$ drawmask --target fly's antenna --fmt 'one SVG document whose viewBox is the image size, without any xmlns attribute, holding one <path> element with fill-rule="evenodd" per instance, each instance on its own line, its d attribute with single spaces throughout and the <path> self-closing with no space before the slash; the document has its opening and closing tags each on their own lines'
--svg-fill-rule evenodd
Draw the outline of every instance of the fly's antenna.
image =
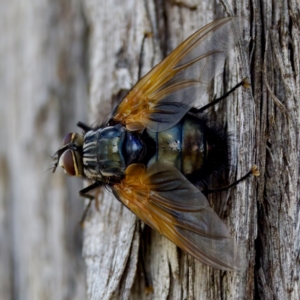
<svg viewBox="0 0 300 300">
<path fill-rule="evenodd" d="M 51 170 L 52 170 L 52 174 L 53 173 L 55 172 L 54 168 L 56 168 L 54 164 L 53 166 L 50 167 L 43 172 L 44 174 Z M 54 171 L 53 172 L 53 170 L 54 170 Z"/>
<path fill-rule="evenodd" d="M 59 149 L 52 157 L 52 158 L 54 162 L 53 170 L 52 173 L 54 173 L 55 172 L 57 167 L 59 163 L 59 160 L 62 154 L 68 149 L 69 149 L 70 145 L 69 147 L 70 144 L 66 144 L 66 145 Z"/>
</svg>

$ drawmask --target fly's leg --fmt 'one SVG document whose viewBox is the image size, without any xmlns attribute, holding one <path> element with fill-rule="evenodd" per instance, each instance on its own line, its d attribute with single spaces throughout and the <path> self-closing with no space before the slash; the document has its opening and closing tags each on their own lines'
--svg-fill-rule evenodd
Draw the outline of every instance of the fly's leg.
<svg viewBox="0 0 300 300">
<path fill-rule="evenodd" d="M 77 124 L 78 127 L 84 130 L 85 133 L 93 129 L 89 126 L 79 121 Z"/>
<path fill-rule="evenodd" d="M 92 201 L 95 199 L 94 196 L 93 196 L 87 193 L 94 189 L 100 187 L 101 185 L 100 183 L 96 181 L 96 182 L 89 186 L 79 191 L 79 195 L 82 197 L 89 199 L 88 205 L 86 207 L 84 211 L 80 221 L 80 225 L 83 227 L 85 219 L 89 210 L 91 206 Z"/>
<path fill-rule="evenodd" d="M 253 165 L 250 171 L 244 175 L 244 176 L 227 186 L 219 188 L 213 189 L 208 189 L 201 192 L 205 193 L 206 195 L 208 194 L 218 192 L 225 191 L 238 184 L 242 181 L 246 179 L 251 175 L 257 177 L 261 174 L 260 173 L 257 166 L 255 165 Z"/>
<path fill-rule="evenodd" d="M 248 82 L 247 78 L 244 78 L 242 81 L 237 84 L 231 89 L 222 96 L 216 99 L 204 106 L 200 108 L 192 108 L 189 112 L 193 114 L 197 114 L 202 112 L 209 108 L 210 107 L 215 105 L 227 97 L 238 88 L 241 86 L 243 86 L 247 88 L 251 87 L 250 86 L 249 82 Z"/>
</svg>

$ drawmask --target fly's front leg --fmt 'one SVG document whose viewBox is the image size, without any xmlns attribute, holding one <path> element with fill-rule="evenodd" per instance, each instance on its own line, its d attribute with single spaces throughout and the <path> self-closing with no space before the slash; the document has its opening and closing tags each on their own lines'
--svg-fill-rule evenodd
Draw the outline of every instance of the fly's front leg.
<svg viewBox="0 0 300 300">
<path fill-rule="evenodd" d="M 84 130 L 85 134 L 86 133 L 91 130 L 93 129 L 89 126 L 79 121 L 77 124 L 78 127 Z"/>
<path fill-rule="evenodd" d="M 79 190 L 79 195 L 82 197 L 89 199 L 88 205 L 86 207 L 83 214 L 81 219 L 80 222 L 80 223 L 83 228 L 84 222 L 84 221 L 89 210 L 92 202 L 95 198 L 93 195 L 87 194 L 92 190 L 101 186 L 101 183 L 100 183 L 96 181 L 96 182 L 89 186 L 85 188 L 80 191 Z"/>
</svg>

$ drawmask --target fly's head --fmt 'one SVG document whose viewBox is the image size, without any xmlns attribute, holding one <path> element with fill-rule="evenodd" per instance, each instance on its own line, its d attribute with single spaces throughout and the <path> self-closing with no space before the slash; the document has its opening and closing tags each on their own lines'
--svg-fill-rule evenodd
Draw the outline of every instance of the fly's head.
<svg viewBox="0 0 300 300">
<path fill-rule="evenodd" d="M 83 160 L 82 151 L 84 140 L 83 134 L 73 133 L 69 133 L 64 137 L 63 142 L 63 146 L 55 153 L 54 157 L 55 163 L 54 161 L 53 174 L 58 166 L 58 164 L 64 169 L 65 173 L 71 176 L 76 176 L 83 177 Z"/>
</svg>

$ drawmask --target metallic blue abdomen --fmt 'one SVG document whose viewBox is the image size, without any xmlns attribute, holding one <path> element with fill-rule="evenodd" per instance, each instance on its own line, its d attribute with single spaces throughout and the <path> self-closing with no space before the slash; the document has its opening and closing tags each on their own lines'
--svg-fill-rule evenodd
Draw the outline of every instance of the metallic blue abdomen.
<svg viewBox="0 0 300 300">
<path fill-rule="evenodd" d="M 156 142 L 156 154 L 151 159 L 148 164 L 149 165 L 157 161 L 165 163 L 171 164 L 181 171 L 185 175 L 191 174 L 195 171 L 200 169 L 203 164 L 206 154 L 205 141 L 202 126 L 198 119 L 186 116 L 179 123 L 167 130 L 156 133 L 149 130 L 147 132 L 150 137 Z"/>
</svg>

